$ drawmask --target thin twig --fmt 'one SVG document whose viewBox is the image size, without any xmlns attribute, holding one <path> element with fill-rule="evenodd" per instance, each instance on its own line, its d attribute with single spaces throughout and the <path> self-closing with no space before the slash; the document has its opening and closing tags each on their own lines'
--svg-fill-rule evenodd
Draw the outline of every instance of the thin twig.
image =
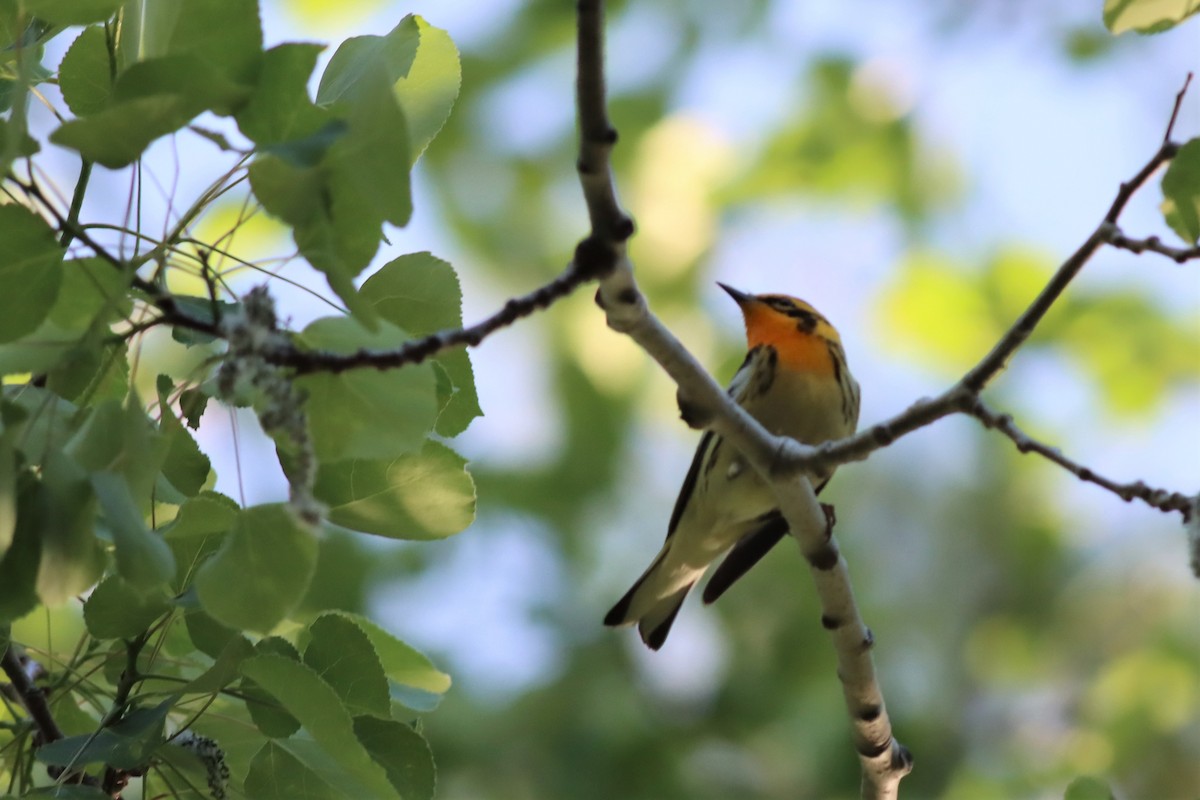
<svg viewBox="0 0 1200 800">
<path fill-rule="evenodd" d="M 445 330 L 408 342 L 392 350 L 361 350 L 348 354 L 343 354 L 286 347 L 263 354 L 268 361 L 278 366 L 292 367 L 297 374 L 318 372 L 337 373 L 358 368 L 390 369 L 422 362 L 452 348 L 477 346 L 489 335 L 551 305 L 591 279 L 590 275 L 570 266 L 550 282 L 525 295 L 508 300 L 500 310 L 472 326 Z"/>
<path fill-rule="evenodd" d="M 1070 472 L 1081 480 L 1101 486 L 1127 502 L 1137 499 L 1156 509 L 1167 512 L 1180 512 L 1186 517 L 1190 514 L 1195 498 L 1150 487 L 1142 481 L 1120 483 L 1105 477 L 1065 456 L 1060 449 L 1041 443 L 1020 429 L 1011 415 L 994 411 L 977 397 L 962 410 L 983 423 L 985 427 L 999 431 L 1010 439 L 1021 453 L 1036 453 Z"/>
<path fill-rule="evenodd" d="M 1171 246 L 1164 243 L 1156 235 L 1140 239 L 1130 238 L 1114 225 L 1109 231 L 1106 238 L 1107 243 L 1116 248 L 1126 250 L 1136 254 L 1141 254 L 1148 251 L 1162 255 L 1180 264 L 1195 259 L 1200 259 L 1200 245 L 1184 248 Z"/>
</svg>

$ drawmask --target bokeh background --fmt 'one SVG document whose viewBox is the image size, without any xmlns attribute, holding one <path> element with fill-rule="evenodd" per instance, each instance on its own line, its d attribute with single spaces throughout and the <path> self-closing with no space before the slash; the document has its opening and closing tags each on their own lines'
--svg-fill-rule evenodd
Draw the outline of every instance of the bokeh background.
<svg viewBox="0 0 1200 800">
<path fill-rule="evenodd" d="M 983 353 L 1102 216 L 1118 187 L 1155 151 L 1185 72 L 1200 68 L 1200 22 L 1155 37 L 1111 37 L 1100 23 L 1100 0 L 786 2 L 648 0 L 611 3 L 608 63 L 620 193 L 640 226 L 631 251 L 653 308 L 723 381 L 743 355 L 739 313 L 713 282 L 803 296 L 838 324 L 863 391 L 865 425 L 943 388 Z M 697 436 L 677 420 L 673 386 L 642 353 L 606 327 L 586 290 L 472 351 L 484 416 L 456 441 L 479 485 L 479 521 L 446 543 L 408 545 L 329 535 L 307 607 L 363 610 L 433 656 L 457 683 L 424 725 L 440 766 L 439 796 L 452 800 L 852 797 L 859 783 L 832 655 L 802 558 L 786 541 L 713 609 L 689 600 L 662 652 L 647 652 L 630 632 L 604 629 L 599 620 L 656 553 Z M 1058 798 L 1075 775 L 1102 775 L 1122 798 L 1195 798 L 1200 791 L 1200 592 L 1187 567 L 1182 521 L 1085 485 L 966 419 L 948 419 L 840 472 L 828 490 L 875 653 L 896 732 L 917 758 L 904 795 L 921 798 Z M 463 54 L 463 91 L 451 120 L 418 164 L 413 225 L 392 234 L 378 261 L 426 249 L 456 265 L 470 321 L 558 273 L 587 226 L 574 171 L 573 4 L 564 0 L 277 1 L 263 8 L 268 44 L 384 33 L 410 11 L 449 31 Z M 1185 491 L 1200 489 L 1200 271 L 1157 257 L 1102 250 L 986 397 L 1032 432 L 1105 475 Z M 252 417 L 210 408 L 201 431 L 226 493 L 252 503 L 285 496 L 285 484 Z M 146 160 L 143 220 L 159 226 L 197 195 L 222 154 L 182 135 Z M 301 285 L 272 285 L 294 325 L 330 311 L 310 291 L 329 292 L 261 213 L 240 226 L 231 247 Z M 85 219 L 126 214 L 130 175 L 97 170 Z M 1156 180 L 1133 201 L 1124 219 L 1130 236 L 1164 235 Z M 197 238 L 220 236 L 246 212 L 235 192 L 196 225 Z M 1200 91 L 1193 91 L 1180 117 L 1177 139 L 1200 134 Z M 166 365 L 180 353 L 155 339 L 143 358 Z M 67 153 L 48 154 L 68 181 L 77 167 Z M 234 284 L 246 289 L 263 279 L 249 270 Z"/>
</svg>

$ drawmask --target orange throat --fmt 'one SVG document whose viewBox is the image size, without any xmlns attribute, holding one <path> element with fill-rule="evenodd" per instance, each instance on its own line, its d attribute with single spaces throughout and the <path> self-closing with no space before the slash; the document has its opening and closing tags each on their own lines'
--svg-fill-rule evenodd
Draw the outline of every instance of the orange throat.
<svg viewBox="0 0 1200 800">
<path fill-rule="evenodd" d="M 834 375 L 835 367 L 827 339 L 815 332 L 808 332 L 799 327 L 796 319 L 765 309 L 753 309 L 746 317 L 748 346 L 769 345 L 777 351 L 780 367 L 790 370 L 821 375 Z"/>
</svg>

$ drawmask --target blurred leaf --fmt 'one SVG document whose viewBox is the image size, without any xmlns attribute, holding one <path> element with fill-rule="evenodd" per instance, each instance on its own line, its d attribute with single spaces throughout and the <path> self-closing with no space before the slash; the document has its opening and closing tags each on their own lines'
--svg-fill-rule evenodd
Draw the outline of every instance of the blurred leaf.
<svg viewBox="0 0 1200 800">
<path fill-rule="evenodd" d="M 11 543 L 0 559 L 0 634 L 7 634 L 2 625 L 24 616 L 38 604 L 36 581 L 41 555 L 44 507 L 42 484 L 28 475 L 22 475 L 17 485 L 16 505 L 17 511 L 16 526 Z"/>
<path fill-rule="evenodd" d="M 95 113 L 103 109 L 108 103 L 112 88 L 110 73 L 109 53 L 104 28 L 93 26 L 84 30 L 76 39 L 64 56 L 59 69 L 59 80 L 63 98 L 72 112 L 77 116 Z"/>
<path fill-rule="evenodd" d="M 108 262 L 96 257 L 68 260 L 63 263 L 62 282 L 56 300 L 47 318 L 65 330 L 85 331 L 98 319 L 103 322 L 113 322 L 126 316 L 132 311 L 132 302 L 127 293 L 133 273 L 124 273 Z"/>
<path fill-rule="evenodd" d="M 329 121 L 329 115 L 314 105 L 308 94 L 307 85 L 323 46 L 315 44 L 286 43 L 276 46 L 265 53 L 261 73 L 252 95 L 236 116 L 239 127 L 243 134 L 261 146 L 290 142 L 312 136 Z"/>
<path fill-rule="evenodd" d="M 189 498 L 180 508 L 175 520 L 164 531 L 164 538 L 169 540 L 192 537 L 200 537 L 223 533 L 231 528 L 236 521 L 240 510 L 236 502 L 216 492 L 204 492 L 196 496 Z"/>
<path fill-rule="evenodd" d="M 466 462 L 452 450 L 435 442 L 427 442 L 420 453 L 402 456 L 392 460 L 358 460 L 323 463 L 319 466 L 313 493 L 330 507 L 329 518 L 333 523 L 347 528 L 390 538 L 425 540 L 443 538 L 464 530 L 473 521 L 475 512 L 475 486 L 465 468 Z"/>
<path fill-rule="evenodd" d="M 283 504 L 253 506 L 242 510 L 217 554 L 204 564 L 197 573 L 195 583 L 202 605 L 217 620 L 236 629 L 267 633 L 283 620 L 303 596 L 314 570 L 317 548 L 313 534 L 298 522 Z"/>
<path fill-rule="evenodd" d="M 111 796 L 94 787 L 77 785 L 58 785 L 37 788 L 21 796 L 23 797 L 48 798 L 55 800 L 110 800 Z"/>
<path fill-rule="evenodd" d="M 462 82 L 457 49 L 445 31 L 431 26 L 421 17 L 409 14 L 386 36 L 363 36 L 348 40 L 338 49 L 322 77 L 317 100 L 326 105 L 358 90 L 357 85 L 366 71 L 382 66 L 404 113 L 409 133 L 411 165 L 443 126 L 457 97 Z"/>
<path fill-rule="evenodd" d="M 84 603 L 84 619 L 89 633 L 100 639 L 132 639 L 146 631 L 148 627 L 171 607 L 167 599 L 162 593 L 147 593 L 135 588 L 119 575 L 110 575 L 98 584 Z"/>
<path fill-rule="evenodd" d="M 248 86 L 254 82 L 262 55 L 262 37 L 257 0 L 187 0 L 165 4 L 149 0 L 131 0 L 120 42 L 121 67 L 126 68 L 135 62 L 170 55 L 192 55 L 229 79 Z"/>
<path fill-rule="evenodd" d="M 1088 776 L 1074 778 L 1068 786 L 1064 795 L 1064 800 L 1114 800 L 1114 795 L 1106 782 L 1099 778 Z"/>
<path fill-rule="evenodd" d="M 138 98 L 108 107 L 86 118 L 66 122 L 49 136 L 51 142 L 78 152 L 85 158 L 113 169 L 124 167 L 137 160 L 153 141 L 184 126 L 200 110 L 183 95 L 169 94 Z"/>
<path fill-rule="evenodd" d="M 168 442 L 155 427 L 136 395 L 131 395 L 122 401 L 107 400 L 93 406 L 67 445 L 66 452 L 85 469 L 92 472 L 109 471 L 123 475 L 129 485 L 129 492 L 140 510 L 149 512 L 154 485 L 167 451 Z"/>
<path fill-rule="evenodd" d="M 896 270 L 895 283 L 885 291 L 880 301 L 879 336 L 889 347 L 901 349 L 909 355 L 951 373 L 958 373 L 981 358 L 994 343 L 1001 329 L 990 312 L 986 298 L 981 293 L 978 279 L 951 262 L 929 253 L 913 256 Z"/>
<path fill-rule="evenodd" d="M 114 541 L 117 571 L 135 589 L 149 592 L 165 584 L 175 575 L 175 562 L 170 549 L 160 536 L 149 530 L 130 492 L 130 487 L 121 476 L 110 472 L 94 472 L 91 477 L 91 483 Z"/>
<path fill-rule="evenodd" d="M 17 524 L 18 467 L 16 451 L 13 446 L 11 433 L 4 430 L 4 426 L 0 424 L 0 560 L 12 544 Z"/>
<path fill-rule="evenodd" d="M 22 5 L 27 13 L 61 26 L 84 25 L 95 22 L 101 22 L 111 17 L 122 4 L 123 0 L 22 0 Z"/>
<path fill-rule="evenodd" d="M 374 760 L 386 768 L 389 781 L 404 800 L 432 800 L 436 782 L 436 771 L 432 754 L 426 740 L 408 725 L 398 721 L 358 715 L 354 721 L 355 734 Z"/>
<path fill-rule="evenodd" d="M 392 370 L 357 369 L 338 374 L 311 374 L 298 377 L 294 383 L 308 394 L 307 413 L 317 455 L 322 462 L 353 458 L 388 458 L 418 449 L 435 424 L 437 413 L 436 383 L 431 365 L 421 364 Z M 363 348 L 383 350 L 394 348 L 408 339 L 406 332 L 382 322 L 377 333 L 369 333 L 351 317 L 320 318 L 308 325 L 298 338 L 308 348 L 349 354 Z"/>
<path fill-rule="evenodd" d="M 181 410 L 185 417 L 188 427 L 194 430 L 198 430 L 201 418 L 206 408 L 209 398 L 201 389 L 186 389 L 180 393 L 179 400 Z"/>
<path fill-rule="evenodd" d="M 1103 14 L 1104 23 L 1115 36 L 1130 30 L 1145 34 L 1159 33 L 1170 29 L 1188 17 L 1200 10 L 1200 0 L 1105 0 Z"/>
<path fill-rule="evenodd" d="M 354 734 L 353 722 L 335 692 L 311 668 L 281 656 L 267 654 L 254 657 L 243 663 L 243 673 L 278 700 L 286 710 L 298 719 L 312 739 L 320 753 L 326 754 L 337 768 L 335 775 L 322 776 L 349 796 L 378 798 L 382 800 L 399 797 L 390 784 L 383 769 L 375 763 Z M 312 753 L 312 748 L 304 749 L 303 740 L 280 740 L 278 744 L 297 756 L 297 747 L 304 753 Z M 319 773 L 321 765 L 313 759 L 301 759 Z"/>
<path fill-rule="evenodd" d="M 368 714 L 387 719 L 391 713 L 387 681 L 379 658 L 365 632 L 348 617 L 335 614 L 324 614 L 309 625 L 310 640 L 304 652 L 303 661 L 309 667 L 335 691 L 351 714 Z"/>
<path fill-rule="evenodd" d="M 96 496 L 85 472 L 60 451 L 47 456 L 42 469 L 43 502 L 41 559 L 37 574 L 38 597 L 49 606 L 62 603 L 92 587 L 102 575 L 106 562 L 102 546 L 93 534 L 96 508 Z"/>
<path fill-rule="evenodd" d="M 1167 168 L 1162 180 L 1163 202 L 1161 206 L 1165 219 L 1174 231 L 1187 243 L 1195 245 L 1200 238 L 1200 137 L 1185 143 Z"/>
<path fill-rule="evenodd" d="M 461 289 L 457 275 L 451 265 L 427 252 L 403 255 L 387 263 L 365 281 L 360 290 L 361 297 L 372 305 L 381 318 L 417 336 L 462 326 Z M 453 393 L 447 397 L 437 422 L 437 432 L 444 436 L 454 436 L 466 429 L 472 420 L 481 415 L 470 359 L 466 349 L 446 352 L 436 357 L 435 362 L 441 365 L 452 385 Z"/>
<path fill-rule="evenodd" d="M 156 748 L 164 742 L 163 729 L 166 716 L 174 702 L 174 698 L 169 698 L 154 708 L 134 709 L 118 722 L 95 733 L 69 737 L 44 745 L 36 751 L 36 759 L 45 764 L 64 767 L 69 765 L 80 766 L 96 763 L 103 763 L 116 769 L 135 770 L 146 766 Z"/>
<path fill-rule="evenodd" d="M 62 261 L 64 253 L 53 232 L 44 220 L 22 205 L 11 203 L 0 206 L 0 241 L 4 242 L 3 252 L 0 256 L 0 283 L 9 287 L 20 287 L 20 291 L 0 292 L 0 343 L 9 342 L 35 330 L 44 320 L 56 300 L 62 278 Z"/>
</svg>

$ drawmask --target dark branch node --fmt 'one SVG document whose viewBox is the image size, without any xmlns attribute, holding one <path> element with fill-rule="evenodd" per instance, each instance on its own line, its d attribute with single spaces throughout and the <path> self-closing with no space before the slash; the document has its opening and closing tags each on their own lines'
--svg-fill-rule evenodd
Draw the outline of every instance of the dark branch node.
<svg viewBox="0 0 1200 800">
<path fill-rule="evenodd" d="M 636 226 L 633 219 L 627 215 L 623 215 L 613 223 L 613 235 L 616 240 L 622 242 L 627 240 L 633 236 L 636 231 Z"/>
<path fill-rule="evenodd" d="M 872 704 L 863 707 L 859 710 L 857 715 L 860 720 L 864 722 L 872 722 L 879 718 L 882 712 L 882 707 L 877 704 Z"/>
<path fill-rule="evenodd" d="M 829 615 L 823 614 L 820 619 L 822 627 L 828 630 L 834 630 L 840 627 L 843 623 L 839 618 Z"/>
<path fill-rule="evenodd" d="M 892 741 L 889 736 L 889 740 L 881 744 L 865 741 L 858 742 L 856 746 L 857 751 L 864 757 L 868 759 L 874 759 L 890 749 Z"/>
<path fill-rule="evenodd" d="M 828 544 L 815 553 L 808 556 L 807 560 L 812 567 L 823 572 L 828 571 L 836 567 L 840 556 L 836 547 Z"/>
<path fill-rule="evenodd" d="M 616 267 L 618 254 L 612 244 L 592 234 L 582 240 L 576 248 L 574 258 L 575 271 L 582 279 L 592 279 L 605 277 Z"/>
<path fill-rule="evenodd" d="M 914 761 L 912 754 L 905 746 L 893 740 L 895 745 L 893 749 L 893 757 L 891 763 L 892 769 L 907 772 L 911 771 Z"/>
<path fill-rule="evenodd" d="M 863 651 L 868 651 L 874 647 L 875 641 L 874 635 L 871 629 L 867 628 L 866 630 L 860 646 Z"/>
</svg>

